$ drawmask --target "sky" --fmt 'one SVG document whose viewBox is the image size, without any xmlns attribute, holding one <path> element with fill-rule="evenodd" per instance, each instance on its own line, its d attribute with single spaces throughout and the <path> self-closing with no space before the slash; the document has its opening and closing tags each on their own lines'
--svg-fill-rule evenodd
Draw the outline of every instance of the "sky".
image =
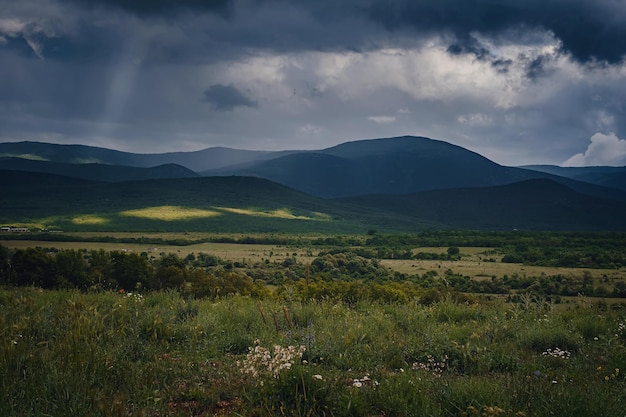
<svg viewBox="0 0 626 417">
<path fill-rule="evenodd" d="M 626 2 L 622 0 L 99 0 L 0 0 L 0 142 L 35 141 L 68 144 L 83 144 L 141 153 L 154 153 L 197 150 L 215 146 L 259 150 L 321 149 L 347 141 L 408 135 L 424 136 L 460 145 L 503 165 L 549 164 L 567 166 L 626 165 Z"/>
</svg>

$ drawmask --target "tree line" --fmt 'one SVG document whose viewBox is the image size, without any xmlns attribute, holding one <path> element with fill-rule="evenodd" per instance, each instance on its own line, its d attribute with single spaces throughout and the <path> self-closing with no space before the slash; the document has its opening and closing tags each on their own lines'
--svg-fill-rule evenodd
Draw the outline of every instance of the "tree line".
<svg viewBox="0 0 626 417">
<path fill-rule="evenodd" d="M 274 295 L 302 299 L 323 299 L 334 298 L 351 304 L 362 298 L 387 302 L 405 302 L 411 299 L 420 299 L 424 302 L 431 302 L 448 293 L 517 295 L 527 293 L 550 297 L 582 295 L 586 296 L 626 298 L 626 282 L 607 279 L 595 283 L 589 272 L 583 271 L 579 275 L 527 276 L 513 275 L 480 280 L 475 280 L 451 271 L 427 271 L 422 274 L 407 274 L 394 271 L 381 265 L 378 259 L 350 249 L 322 252 L 309 264 L 301 263 L 294 254 L 282 260 L 240 261 L 224 260 L 207 253 L 190 254 L 184 258 L 174 254 L 162 254 L 158 257 L 128 251 L 80 250 L 57 250 L 53 248 L 33 248 L 10 250 L 0 245 L 0 285 L 31 286 L 47 289 L 75 288 L 87 291 L 155 291 L 169 289 L 178 291 L 189 296 L 214 298 L 234 294 L 262 297 L 269 296 L 271 286 Z M 458 248 L 452 247 L 443 255 L 449 258 L 459 256 Z"/>
</svg>

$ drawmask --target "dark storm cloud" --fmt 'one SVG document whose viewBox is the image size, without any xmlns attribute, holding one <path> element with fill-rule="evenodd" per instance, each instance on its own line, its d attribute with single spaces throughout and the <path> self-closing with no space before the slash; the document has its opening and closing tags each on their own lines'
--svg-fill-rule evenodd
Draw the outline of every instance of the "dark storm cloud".
<svg viewBox="0 0 626 417">
<path fill-rule="evenodd" d="M 612 132 L 622 139 L 626 130 L 624 66 L 619 66 L 626 50 L 626 3 L 622 0 L 107 0 L 0 0 L 0 141 L 22 139 L 111 144 L 131 151 L 180 150 L 182 141 L 190 148 L 222 145 L 256 149 L 315 148 L 336 144 L 337 140 L 417 134 L 474 146 L 499 160 L 532 163 L 534 155 L 557 163 L 583 151 L 595 132 Z"/>
<path fill-rule="evenodd" d="M 101 7 L 105 7 L 122 9 L 137 15 L 146 16 L 154 16 L 164 14 L 169 14 L 177 12 L 199 10 L 213 12 L 224 15 L 229 15 L 232 4 L 232 0 L 65 0 L 66 2 L 73 3 L 88 8 Z"/>
<path fill-rule="evenodd" d="M 473 54 L 479 59 L 495 59 L 488 47 L 476 38 L 481 35 L 497 42 L 533 42 L 529 34 L 537 31 L 550 33 L 561 42 L 561 49 L 579 62 L 604 61 L 611 64 L 620 63 L 626 53 L 626 6 L 623 2 L 610 0 L 450 0 L 347 0 L 340 2 L 329 0 L 105 0 L 60 0 L 60 5 L 72 5 L 91 13 L 69 40 L 59 36 L 55 46 L 59 58 L 75 56 L 88 50 L 87 45 L 105 52 L 124 40 L 115 34 L 125 35 L 138 22 L 122 19 L 117 26 L 114 20 L 91 28 L 87 22 L 106 11 L 121 11 L 140 20 L 151 20 L 149 28 L 159 25 L 169 26 L 185 40 L 168 46 L 167 41 L 152 49 L 149 58 L 165 61 L 182 61 L 197 60 L 200 55 L 208 61 L 217 55 L 234 57 L 244 53 L 249 48 L 263 48 L 277 52 L 321 50 L 326 51 L 366 51 L 418 40 L 425 36 L 442 35 L 449 41 L 448 50 L 451 54 Z M 47 43 L 43 43 L 44 51 L 52 50 Z M 210 20 L 203 20 L 202 16 L 212 16 Z"/>
<path fill-rule="evenodd" d="M 546 67 L 552 59 L 551 55 L 544 54 L 529 60 L 525 66 L 526 74 L 527 78 L 531 80 L 535 80 L 543 76 L 545 76 L 548 71 Z M 526 60 L 523 56 L 521 60 Z"/>
<path fill-rule="evenodd" d="M 252 100 L 232 85 L 227 85 L 215 84 L 204 91 L 204 96 L 202 101 L 212 104 L 217 111 L 231 111 L 238 107 L 257 107 L 257 103 L 253 100 Z"/>
<path fill-rule="evenodd" d="M 450 52 L 473 50 L 471 33 L 476 32 L 497 37 L 506 37 L 511 28 L 533 28 L 551 31 L 562 43 L 562 47 L 576 59 L 585 62 L 595 59 L 612 63 L 619 63 L 626 53 L 626 9 L 622 2 L 607 0 L 505 0 L 497 2 L 490 0 L 445 0 L 433 1 L 419 0 L 415 1 L 405 0 L 387 1 L 375 0 L 369 8 L 371 20 L 379 22 L 391 31 L 401 28 L 409 27 L 417 31 L 436 31 L 447 30 L 457 38 Z"/>
</svg>

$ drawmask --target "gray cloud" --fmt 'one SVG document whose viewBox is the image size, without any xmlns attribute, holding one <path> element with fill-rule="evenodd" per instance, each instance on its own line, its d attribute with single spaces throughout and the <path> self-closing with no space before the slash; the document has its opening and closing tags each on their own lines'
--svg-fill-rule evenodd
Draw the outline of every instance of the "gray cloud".
<svg viewBox="0 0 626 417">
<path fill-rule="evenodd" d="M 214 105 L 215 109 L 219 111 L 231 111 L 238 107 L 257 107 L 257 103 L 248 97 L 232 85 L 227 85 L 215 84 L 206 89 L 203 94 L 203 101 Z"/>
<path fill-rule="evenodd" d="M 413 1 L 409 0 L 374 0 L 369 7 L 371 19 L 379 22 L 391 31 L 404 27 L 409 27 L 416 31 L 438 31 L 447 30 L 455 36 L 454 50 L 472 50 L 472 33 L 476 32 L 499 38 L 506 38 L 516 31 L 527 29 L 537 29 L 551 31 L 562 43 L 562 48 L 578 60 L 585 62 L 595 59 L 612 63 L 621 62 L 626 52 L 626 45 L 623 41 L 626 37 L 626 6 L 622 3 L 609 0 L 553 0 L 549 1 L 529 0 L 505 0 L 497 2 L 489 0 L 469 0 L 461 2 L 453 0 L 442 0 L 435 2 L 424 0 Z"/>
<path fill-rule="evenodd" d="M 73 4 L 91 9 L 100 7 L 115 8 L 121 9 L 138 15 L 153 16 L 164 15 L 174 13 L 191 12 L 195 10 L 207 11 L 220 14 L 228 15 L 232 4 L 232 0 L 64 0 Z"/>
<path fill-rule="evenodd" d="M 142 152 L 185 150 L 217 145 L 259 149 L 314 149 L 347 140 L 408 134 L 431 136 L 465 146 L 504 164 L 559 163 L 583 152 L 596 132 L 614 132 L 621 138 L 626 130 L 626 67 L 623 58 L 626 47 L 626 6 L 611 0 L 442 0 L 437 2 L 422 0 L 295 0 L 139 1 L 127 0 L 31 0 L 27 2 L 0 1 L 0 140 L 47 140 L 64 143 L 79 142 Z"/>
</svg>

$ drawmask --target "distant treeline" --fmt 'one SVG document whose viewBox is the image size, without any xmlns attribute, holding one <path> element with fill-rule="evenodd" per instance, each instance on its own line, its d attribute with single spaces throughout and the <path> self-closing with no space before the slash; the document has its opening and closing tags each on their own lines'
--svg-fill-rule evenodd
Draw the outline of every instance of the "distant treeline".
<svg viewBox="0 0 626 417">
<path fill-rule="evenodd" d="M 405 302 L 414 298 L 423 303 L 435 302 L 444 294 L 454 293 L 475 294 L 508 294 L 513 298 L 521 294 L 531 294 L 549 297 L 573 296 L 577 295 L 626 298 L 626 284 L 622 281 L 605 279 L 595 283 L 590 273 L 581 271 L 580 275 L 526 276 L 515 275 L 475 280 L 450 271 L 428 271 L 421 275 L 396 272 L 381 265 L 378 259 L 362 256 L 351 250 L 323 252 L 308 265 L 298 261 L 295 255 L 280 261 L 269 260 L 232 262 L 206 253 L 191 254 L 184 258 L 171 254 L 162 253 L 157 257 L 132 252 L 95 250 L 63 250 L 36 248 L 10 250 L 0 245 L 0 285 L 31 286 L 49 289 L 76 288 L 87 291 L 153 291 L 173 289 L 189 296 L 213 298 L 236 294 L 258 297 L 276 296 L 300 299 L 336 299 L 350 304 L 365 299 L 386 302 Z M 456 256 L 456 247 L 451 247 L 444 256 Z"/>
<path fill-rule="evenodd" d="M 46 241 L 97 242 L 183 246 L 201 243 L 225 243 L 278 245 L 298 247 L 320 247 L 326 250 L 344 250 L 349 247 L 359 255 L 367 258 L 392 259 L 453 260 L 459 259 L 459 253 L 449 251 L 461 247 L 481 247 L 490 250 L 491 255 L 500 255 L 503 262 L 518 263 L 529 265 L 592 268 L 619 268 L 626 265 L 626 233 L 612 232 L 537 232 L 515 231 L 500 232 L 468 231 L 424 231 L 412 234 L 379 234 L 372 230 L 366 235 L 338 235 L 318 237 L 309 237 L 305 235 L 288 235 L 238 236 L 218 235 L 195 239 L 153 237 L 149 236 L 133 237 L 100 236 L 90 237 L 67 235 L 63 233 L 41 233 L 0 235 L 0 239 L 22 239 Z M 418 250 L 427 247 L 449 248 L 445 255 Z"/>
</svg>

